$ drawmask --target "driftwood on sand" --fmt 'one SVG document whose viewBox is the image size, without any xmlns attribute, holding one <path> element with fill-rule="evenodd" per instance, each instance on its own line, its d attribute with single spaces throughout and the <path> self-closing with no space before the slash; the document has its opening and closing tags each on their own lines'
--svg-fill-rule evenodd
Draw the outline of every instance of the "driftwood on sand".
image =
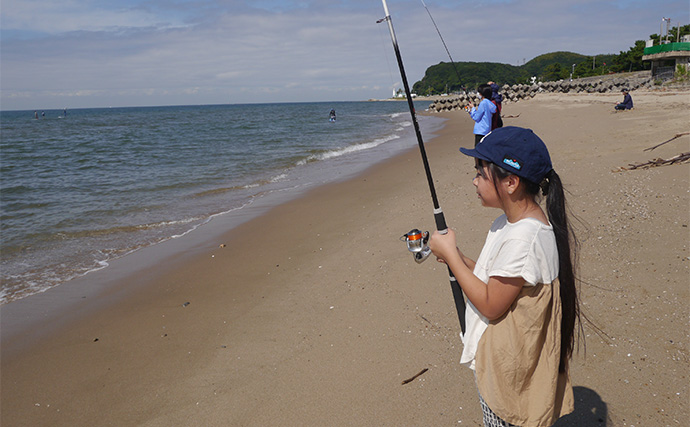
<svg viewBox="0 0 690 427">
<path fill-rule="evenodd" d="M 402 380 L 402 385 L 408 384 L 409 383 L 415 380 L 415 379 L 423 374 L 428 371 L 428 368 L 424 368 L 418 373 L 412 377 L 403 381 Z"/>
<path fill-rule="evenodd" d="M 651 151 L 659 147 L 676 139 L 682 136 L 689 135 L 690 133 L 690 132 L 683 132 L 685 133 L 681 133 L 677 134 L 672 138 L 668 140 L 656 145 L 652 147 L 650 147 L 642 151 Z"/>
<path fill-rule="evenodd" d="M 650 168 L 655 167 L 680 163 L 685 163 L 690 161 L 690 152 L 686 152 L 677 155 L 673 157 L 667 159 L 663 159 L 659 158 L 645 162 L 640 163 L 636 164 L 630 164 L 626 167 L 621 167 L 615 172 L 619 172 L 638 169 L 646 169 Z"/>
<path fill-rule="evenodd" d="M 690 152 L 685 152 L 667 159 L 658 158 L 644 162 L 635 164 L 630 164 L 626 167 L 621 167 L 613 172 L 619 172 L 638 169 L 648 169 L 654 167 L 683 163 L 690 161 Z M 643 150 L 644 151 L 651 151 L 663 145 L 675 140 L 681 136 L 690 135 L 690 131 L 677 134 L 673 137 L 661 143 Z"/>
</svg>

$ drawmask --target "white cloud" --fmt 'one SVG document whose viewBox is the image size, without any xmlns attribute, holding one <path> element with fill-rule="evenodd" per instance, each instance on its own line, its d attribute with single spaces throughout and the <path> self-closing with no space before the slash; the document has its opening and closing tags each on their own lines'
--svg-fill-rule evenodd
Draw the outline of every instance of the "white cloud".
<svg viewBox="0 0 690 427">
<path fill-rule="evenodd" d="M 172 2 L 125 0 L 113 4 L 83 0 L 49 1 L 35 0 L 3 0 L 0 90 L 3 109 L 64 107 L 67 98 L 80 103 L 69 107 L 113 105 L 147 105 L 185 103 L 263 102 L 367 99 L 390 96 L 391 87 L 400 87 L 400 77 L 386 25 L 374 23 L 384 15 L 379 2 L 347 1 L 296 2 L 264 1 L 261 9 L 252 9 L 243 1 L 200 0 Z M 516 64 L 543 53 L 565 50 L 586 54 L 617 53 L 658 30 L 657 12 L 666 15 L 687 13 L 687 4 L 677 1 L 550 1 L 527 0 L 470 2 L 426 1 L 455 61 L 486 61 Z M 390 2 L 392 16 L 410 84 L 421 78 L 427 67 L 449 58 L 421 2 Z"/>
<path fill-rule="evenodd" d="M 98 2 L 79 0 L 4 0 L 2 6 L 3 12 L 2 25 L 5 30 L 27 30 L 50 34 L 57 34 L 75 31 L 97 31 L 136 27 L 153 27 L 160 26 L 163 18 L 143 8 L 124 7 L 118 2 Z M 102 7 L 109 5 L 120 5 L 112 9 Z M 174 25 L 170 21 L 165 26 Z"/>
</svg>

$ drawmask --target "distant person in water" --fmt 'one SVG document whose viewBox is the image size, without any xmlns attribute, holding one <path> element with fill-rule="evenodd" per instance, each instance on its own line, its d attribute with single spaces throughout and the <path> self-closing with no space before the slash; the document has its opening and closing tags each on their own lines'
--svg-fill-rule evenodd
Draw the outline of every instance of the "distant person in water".
<svg viewBox="0 0 690 427">
<path fill-rule="evenodd" d="M 336 113 L 334 109 L 332 109 L 329 114 L 329 120 L 331 121 L 335 121 L 336 119 Z"/>
<path fill-rule="evenodd" d="M 37 111 L 34 111 L 35 120 L 36 119 L 40 118 L 38 116 L 38 115 Z"/>
<path fill-rule="evenodd" d="M 622 102 L 616 104 L 615 106 L 615 110 L 629 110 L 633 109 L 633 103 L 631 95 L 629 93 L 628 89 L 623 88 L 625 89 L 622 89 L 622 93 L 624 94 L 624 98 Z"/>
</svg>

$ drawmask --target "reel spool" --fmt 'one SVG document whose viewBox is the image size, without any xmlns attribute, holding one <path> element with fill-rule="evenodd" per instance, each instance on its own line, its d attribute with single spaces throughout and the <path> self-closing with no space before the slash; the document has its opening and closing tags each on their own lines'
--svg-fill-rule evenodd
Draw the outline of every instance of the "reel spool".
<svg viewBox="0 0 690 427">
<path fill-rule="evenodd" d="M 406 242 L 408 250 L 413 253 L 414 258 L 417 263 L 421 263 L 427 259 L 431 252 L 431 251 L 427 244 L 429 237 L 429 232 L 422 232 L 417 229 L 413 229 L 401 237 L 400 240 Z"/>
</svg>

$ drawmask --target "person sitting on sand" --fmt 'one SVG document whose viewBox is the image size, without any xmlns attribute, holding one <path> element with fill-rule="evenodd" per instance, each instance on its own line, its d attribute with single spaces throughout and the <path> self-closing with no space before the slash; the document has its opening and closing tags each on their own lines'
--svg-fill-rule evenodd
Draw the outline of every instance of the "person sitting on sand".
<svg viewBox="0 0 690 427">
<path fill-rule="evenodd" d="M 476 123 L 475 123 L 473 132 L 475 136 L 475 148 L 483 137 L 491 131 L 492 127 L 492 119 L 493 115 L 497 110 L 496 106 L 491 102 L 492 90 L 488 84 L 482 84 L 476 89 L 481 98 L 479 105 L 476 108 L 471 101 L 469 104 L 469 114 Z"/>
<path fill-rule="evenodd" d="M 616 104 L 615 106 L 615 110 L 629 110 L 633 109 L 633 103 L 631 95 L 629 93 L 628 89 L 623 88 L 625 89 L 622 89 L 622 93 L 624 94 L 624 100 L 621 102 Z"/>
</svg>

